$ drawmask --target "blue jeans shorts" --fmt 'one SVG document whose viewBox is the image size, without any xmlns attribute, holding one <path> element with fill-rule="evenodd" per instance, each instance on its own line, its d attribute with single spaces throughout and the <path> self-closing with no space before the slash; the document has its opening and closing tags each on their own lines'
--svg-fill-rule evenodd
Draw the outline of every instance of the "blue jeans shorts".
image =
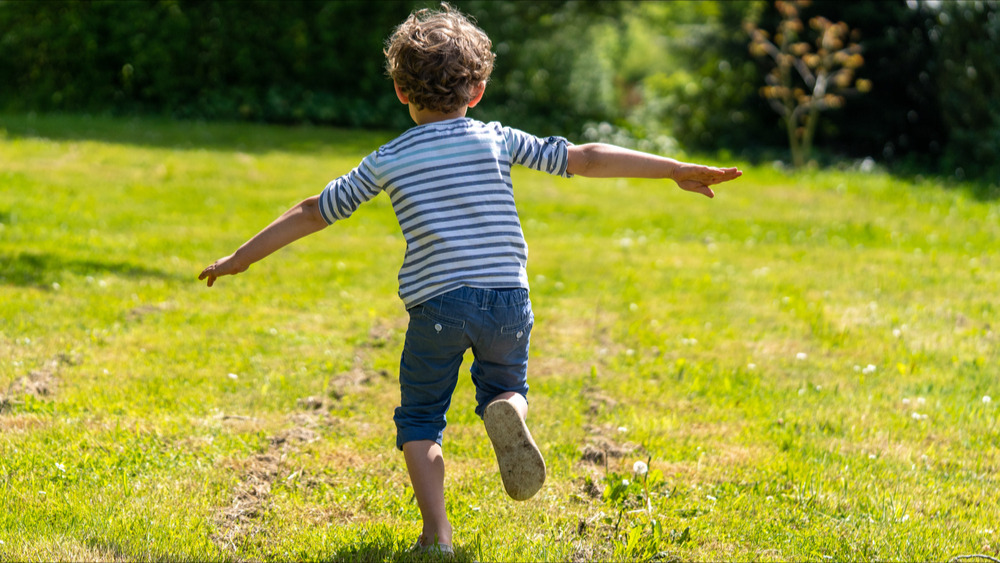
<svg viewBox="0 0 1000 563">
<path fill-rule="evenodd" d="M 477 413 L 481 418 L 487 404 L 500 394 L 511 391 L 527 396 L 528 386 L 526 382 L 529 339 L 534 320 L 527 289 L 482 289 L 461 287 L 408 309 L 410 318 L 400 364 L 401 401 L 395 412 L 394 419 L 397 429 L 397 447 L 401 450 L 404 443 L 417 440 L 431 440 L 441 443 L 448 410 L 465 352 L 471 348 L 474 358 L 470 372 L 476 388 Z"/>
</svg>

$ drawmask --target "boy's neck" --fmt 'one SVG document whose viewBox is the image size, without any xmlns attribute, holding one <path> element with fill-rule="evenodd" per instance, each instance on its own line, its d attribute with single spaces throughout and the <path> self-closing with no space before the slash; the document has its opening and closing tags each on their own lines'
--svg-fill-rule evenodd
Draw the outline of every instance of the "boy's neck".
<svg viewBox="0 0 1000 563">
<path fill-rule="evenodd" d="M 422 125 L 459 118 L 466 116 L 468 106 L 463 106 L 454 112 L 446 113 L 421 109 L 417 109 L 413 103 L 408 104 L 410 116 L 417 125 Z"/>
</svg>

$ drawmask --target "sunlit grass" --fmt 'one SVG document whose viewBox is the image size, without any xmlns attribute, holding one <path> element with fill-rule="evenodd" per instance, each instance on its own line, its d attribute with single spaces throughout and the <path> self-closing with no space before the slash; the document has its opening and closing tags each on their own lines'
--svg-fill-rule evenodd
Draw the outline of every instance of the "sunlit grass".
<svg viewBox="0 0 1000 563">
<path fill-rule="evenodd" d="M 548 483 L 536 499 L 518 504 L 504 497 L 467 376 L 459 384 L 446 433 L 449 502 L 460 560 L 943 560 L 965 553 L 998 554 L 998 338 L 996 332 L 1000 206 L 963 190 L 849 170 L 788 173 L 744 164 L 745 176 L 709 200 L 651 181 L 558 179 L 523 170 L 515 175 L 522 221 L 531 248 L 530 273 L 537 326 L 532 343 L 530 424 L 551 468 Z M 406 318 L 394 290 L 404 243 L 386 197 L 378 198 L 349 219 L 208 290 L 194 279 L 203 266 L 230 251 L 289 206 L 314 193 L 392 135 L 322 129 L 67 117 L 0 117 L 0 449 L 0 559 L 55 560 L 402 560 L 421 527 L 390 417 L 397 400 L 396 369 Z M 632 469 L 638 459 L 651 464 L 644 488 Z"/>
</svg>

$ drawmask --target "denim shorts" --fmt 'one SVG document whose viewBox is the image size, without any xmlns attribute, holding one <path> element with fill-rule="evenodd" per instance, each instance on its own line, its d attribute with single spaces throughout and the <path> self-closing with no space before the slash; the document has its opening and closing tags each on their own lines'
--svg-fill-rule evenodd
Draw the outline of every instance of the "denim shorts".
<svg viewBox="0 0 1000 563">
<path fill-rule="evenodd" d="M 528 386 L 526 382 L 529 339 L 534 320 L 527 289 L 483 289 L 462 287 L 415 306 L 408 310 L 410 318 L 400 364 L 401 401 L 395 412 L 394 419 L 397 429 L 397 447 L 401 449 L 404 443 L 417 440 L 431 440 L 441 443 L 448 410 L 465 352 L 471 348 L 474 358 L 470 372 L 476 388 L 477 413 L 481 418 L 487 404 L 500 394 L 512 391 L 527 396 Z"/>
</svg>

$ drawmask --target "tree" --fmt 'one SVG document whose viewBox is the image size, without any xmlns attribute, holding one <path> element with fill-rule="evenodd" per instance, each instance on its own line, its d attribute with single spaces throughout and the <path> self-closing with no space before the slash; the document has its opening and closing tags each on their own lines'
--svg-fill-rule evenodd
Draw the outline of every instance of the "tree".
<svg viewBox="0 0 1000 563">
<path fill-rule="evenodd" d="M 811 153 L 820 112 L 843 106 L 847 95 L 867 92 L 872 88 L 869 80 L 855 78 L 855 71 L 864 64 L 858 33 L 853 31 L 842 21 L 835 23 L 822 16 L 814 16 L 808 20 L 814 35 L 813 44 L 806 40 L 806 29 L 799 14 L 799 8 L 808 6 L 811 0 L 777 1 L 774 5 L 782 17 L 772 40 L 768 32 L 751 23 L 747 30 L 751 35 L 750 51 L 755 57 L 772 60 L 775 66 L 765 76 L 766 85 L 759 91 L 785 123 L 793 163 L 795 167 L 801 167 L 807 162 Z"/>
</svg>

